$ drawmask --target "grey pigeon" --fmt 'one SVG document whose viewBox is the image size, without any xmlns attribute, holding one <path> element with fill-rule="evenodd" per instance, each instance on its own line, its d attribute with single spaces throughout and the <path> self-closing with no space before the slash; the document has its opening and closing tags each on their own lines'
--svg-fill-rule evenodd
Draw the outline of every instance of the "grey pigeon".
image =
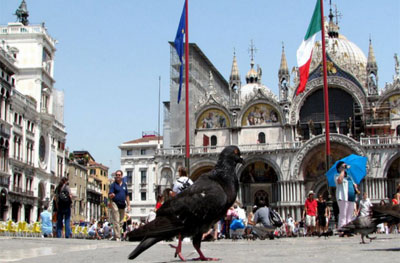
<svg viewBox="0 0 400 263">
<path fill-rule="evenodd" d="M 376 231 L 377 225 L 381 223 L 388 223 L 389 225 L 396 224 L 400 223 L 400 205 L 374 205 L 372 208 L 372 214 L 367 216 L 360 216 L 341 228 L 339 231 L 343 231 L 345 233 L 360 233 L 362 241 L 361 243 L 365 244 L 364 237 L 367 237 L 371 240 L 377 237 L 370 238 L 368 235 Z"/>
<path fill-rule="evenodd" d="M 220 154 L 216 165 L 214 169 L 207 173 L 203 174 L 188 188 L 175 197 L 165 202 L 157 212 L 156 219 L 145 225 L 128 233 L 127 236 L 129 241 L 140 241 L 140 244 L 132 251 L 128 257 L 130 259 L 134 259 L 151 246 L 162 240 L 168 240 L 179 235 L 180 241 L 176 249 L 175 257 L 177 254 L 181 260 L 185 260 L 181 253 L 181 240 L 185 237 L 192 237 L 193 241 L 193 245 L 199 255 L 199 260 L 214 260 L 205 256 L 200 250 L 202 235 L 206 232 L 220 219 L 223 217 L 236 200 L 239 183 L 235 170 L 238 163 L 243 163 L 239 148 L 235 146 L 227 146 Z"/>
</svg>

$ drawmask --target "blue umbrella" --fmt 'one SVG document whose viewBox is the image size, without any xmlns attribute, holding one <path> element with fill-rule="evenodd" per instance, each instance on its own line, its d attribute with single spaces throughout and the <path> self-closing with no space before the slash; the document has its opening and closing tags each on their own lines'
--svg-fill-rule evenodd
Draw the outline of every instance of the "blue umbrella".
<svg viewBox="0 0 400 263">
<path fill-rule="evenodd" d="M 356 184 L 359 184 L 361 181 L 366 175 L 366 171 L 367 157 L 352 154 L 339 160 L 332 166 L 326 174 L 328 181 L 329 186 L 333 187 L 337 186 L 336 185 L 334 178 L 336 174 L 338 174 L 336 167 L 337 163 L 341 161 L 351 166 L 350 167 L 347 171 L 347 174 L 351 176 Z"/>
</svg>

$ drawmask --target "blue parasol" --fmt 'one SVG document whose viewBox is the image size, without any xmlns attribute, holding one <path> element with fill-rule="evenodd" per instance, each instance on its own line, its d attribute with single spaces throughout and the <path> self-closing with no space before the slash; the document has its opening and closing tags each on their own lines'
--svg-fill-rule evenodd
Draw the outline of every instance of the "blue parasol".
<svg viewBox="0 0 400 263">
<path fill-rule="evenodd" d="M 332 166 L 326 174 L 328 181 L 329 186 L 333 187 L 337 186 L 336 185 L 334 178 L 336 174 L 338 174 L 336 167 L 337 163 L 341 161 L 351 166 L 350 167 L 347 171 L 347 174 L 350 175 L 356 184 L 359 184 L 361 181 L 366 175 L 366 171 L 367 157 L 352 154 L 339 160 Z"/>
</svg>

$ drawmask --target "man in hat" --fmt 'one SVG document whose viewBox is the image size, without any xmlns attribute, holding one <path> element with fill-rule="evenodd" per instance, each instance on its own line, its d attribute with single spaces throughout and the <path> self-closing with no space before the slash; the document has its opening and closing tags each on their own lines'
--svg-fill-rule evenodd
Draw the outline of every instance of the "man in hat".
<svg viewBox="0 0 400 263">
<path fill-rule="evenodd" d="M 308 194 L 308 197 L 305 202 L 305 206 L 304 213 L 306 218 L 307 235 L 310 236 L 314 233 L 316 225 L 316 220 L 317 206 L 317 202 L 314 198 L 314 193 L 311 189 Z"/>
</svg>

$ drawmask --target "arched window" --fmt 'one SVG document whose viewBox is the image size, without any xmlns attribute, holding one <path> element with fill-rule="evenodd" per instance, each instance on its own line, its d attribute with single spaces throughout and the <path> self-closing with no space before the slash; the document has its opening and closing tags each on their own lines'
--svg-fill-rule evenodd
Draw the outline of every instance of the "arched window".
<svg viewBox="0 0 400 263">
<path fill-rule="evenodd" d="M 265 144 L 266 140 L 265 142 L 265 133 L 261 132 L 258 134 L 258 142 L 261 144 Z"/>
<path fill-rule="evenodd" d="M 398 125 L 396 129 L 397 136 L 400 136 L 400 125 Z"/>
<path fill-rule="evenodd" d="M 211 135 L 211 146 L 216 146 L 217 144 L 217 138 L 214 134 L 212 137 Z M 211 147 L 214 148 L 215 150 L 215 147 Z"/>
</svg>

